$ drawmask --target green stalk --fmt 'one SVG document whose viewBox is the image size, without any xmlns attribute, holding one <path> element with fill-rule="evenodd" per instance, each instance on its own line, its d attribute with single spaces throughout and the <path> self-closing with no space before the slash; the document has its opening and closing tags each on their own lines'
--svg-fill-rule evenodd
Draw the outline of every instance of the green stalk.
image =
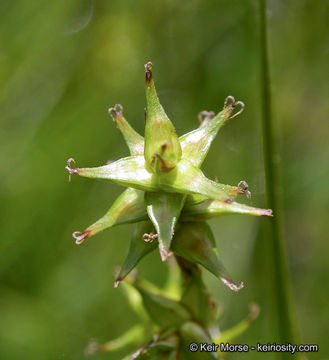
<svg viewBox="0 0 329 360">
<path fill-rule="evenodd" d="M 279 157 L 276 132 L 272 117 L 272 110 L 270 84 L 270 76 L 268 52 L 268 37 L 267 30 L 268 26 L 266 12 L 267 7 L 266 0 L 260 0 L 260 40 L 261 74 L 262 117 L 264 162 L 267 194 L 267 204 L 273 211 L 274 217 L 269 220 L 267 229 L 269 233 L 267 256 L 268 260 L 268 273 L 270 277 L 265 280 L 273 286 L 270 293 L 274 298 L 271 299 L 273 307 L 272 320 L 276 323 L 278 334 L 275 335 L 282 342 L 297 343 L 297 328 L 289 274 L 283 233 L 282 218 L 282 208 Z"/>
</svg>

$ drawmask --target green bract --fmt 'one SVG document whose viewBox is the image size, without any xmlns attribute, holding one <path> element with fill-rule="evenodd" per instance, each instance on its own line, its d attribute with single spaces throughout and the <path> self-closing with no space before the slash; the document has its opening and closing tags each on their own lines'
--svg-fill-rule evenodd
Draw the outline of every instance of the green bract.
<svg viewBox="0 0 329 360">
<path fill-rule="evenodd" d="M 230 341 L 247 328 L 255 316 L 255 311 L 245 320 L 230 330 L 220 333 L 218 328 L 214 337 L 210 329 L 216 329 L 219 315 L 218 308 L 205 287 L 201 275 L 202 268 L 206 269 L 234 291 L 240 290 L 243 286 L 242 282 L 236 283 L 231 280 L 218 256 L 214 236 L 206 220 L 228 214 L 246 214 L 256 216 L 272 216 L 271 210 L 256 208 L 234 201 L 239 194 L 250 196 L 247 183 L 241 180 L 237 186 L 225 185 L 208 179 L 200 169 L 212 143 L 220 128 L 230 119 L 236 116 L 243 110 L 244 104 L 229 96 L 225 100 L 223 109 L 217 114 L 204 111 L 199 114 L 200 127 L 180 137 L 177 136 L 175 129 L 161 105 L 157 95 L 149 62 L 145 66 L 145 84 L 147 108 L 144 138 L 131 127 L 123 115 L 123 108 L 118 104 L 109 109 L 109 113 L 128 145 L 130 156 L 103 166 L 91 168 L 77 168 L 73 166 L 74 160 L 69 158 L 66 168 L 70 174 L 75 174 L 85 177 L 109 180 L 126 188 L 103 217 L 82 232 L 74 232 L 73 236 L 77 244 L 105 229 L 116 225 L 128 223 L 138 223 L 132 236 L 129 250 L 123 265 L 115 281 L 115 288 L 126 278 L 123 287 L 131 305 L 141 318 L 142 325 L 136 325 L 121 337 L 102 345 L 92 342 L 85 352 L 90 354 L 96 351 L 114 351 L 131 345 L 138 346 L 144 340 L 149 340 L 148 344 L 142 347 L 129 358 L 148 359 L 217 359 L 222 355 L 218 352 L 202 353 L 191 353 L 188 347 L 190 343 Z M 180 292 L 172 280 L 168 282 L 167 287 L 171 291 L 164 292 L 130 274 L 140 260 L 158 247 L 161 259 L 166 260 L 173 254 L 175 269 L 171 274 L 175 274 L 180 268 L 184 281 L 184 289 Z"/>
</svg>

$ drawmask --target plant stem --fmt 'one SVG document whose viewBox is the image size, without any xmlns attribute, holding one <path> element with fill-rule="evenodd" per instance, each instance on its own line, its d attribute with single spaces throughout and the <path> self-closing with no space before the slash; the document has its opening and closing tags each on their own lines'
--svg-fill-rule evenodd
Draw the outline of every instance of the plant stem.
<svg viewBox="0 0 329 360">
<path fill-rule="evenodd" d="M 270 235 L 268 246 L 268 262 L 270 278 L 266 280 L 272 285 L 272 292 L 274 309 L 272 320 L 276 321 L 278 334 L 276 335 L 282 343 L 287 342 L 294 344 L 296 343 L 296 324 L 294 306 L 292 299 L 291 287 L 286 255 L 283 232 L 282 219 L 281 194 L 279 155 L 277 147 L 276 132 L 272 117 L 272 112 L 268 50 L 267 18 L 266 13 L 267 8 L 266 4 L 267 0 L 260 0 L 260 46 L 261 70 L 262 121 L 263 135 L 263 145 L 265 174 L 268 206 L 273 209 L 274 217 L 267 223 Z"/>
</svg>

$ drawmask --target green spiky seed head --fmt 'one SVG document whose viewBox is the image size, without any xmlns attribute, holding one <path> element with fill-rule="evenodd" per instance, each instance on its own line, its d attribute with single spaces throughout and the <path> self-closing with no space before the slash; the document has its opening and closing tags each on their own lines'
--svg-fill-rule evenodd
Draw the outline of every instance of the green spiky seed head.
<svg viewBox="0 0 329 360">
<path fill-rule="evenodd" d="M 74 232 L 73 236 L 78 244 L 107 228 L 120 224 L 149 221 L 147 226 L 152 228 L 151 235 L 141 234 L 139 230 L 134 234 L 126 263 L 120 276 L 117 280 L 116 285 L 126 276 L 143 257 L 158 246 L 162 261 L 167 260 L 170 255 L 180 256 L 207 268 L 233 290 L 240 289 L 226 276 L 221 276 L 221 266 L 212 250 L 206 255 L 200 253 L 209 247 L 208 235 L 203 222 L 208 219 L 234 213 L 258 216 L 262 215 L 271 216 L 271 210 L 260 209 L 236 202 L 236 197 L 241 194 L 251 197 L 246 182 L 242 181 L 236 186 L 222 184 L 208 179 L 203 173 L 200 168 L 219 130 L 226 122 L 239 114 L 244 109 L 244 104 L 230 96 L 226 98 L 223 109 L 217 113 L 202 111 L 199 115 L 200 127 L 178 138 L 174 127 L 161 105 L 155 89 L 151 68 L 152 64 L 148 62 L 145 66 L 145 85 L 147 109 L 146 113 L 145 136 L 143 137 L 134 130 L 123 115 L 123 108 L 118 104 L 109 109 L 109 113 L 125 140 L 131 155 L 106 165 L 92 168 L 77 168 L 73 166 L 74 160 L 69 158 L 66 168 L 70 174 L 76 174 L 84 177 L 109 180 L 127 188 L 119 197 L 104 216 L 82 232 Z M 199 253 L 191 252 L 194 244 Z M 197 236 L 190 235 L 192 229 Z"/>
<path fill-rule="evenodd" d="M 258 308 L 254 306 L 249 316 L 231 329 L 220 332 L 218 326 L 219 311 L 218 307 L 206 289 L 202 277 L 202 269 L 206 269 L 233 291 L 239 291 L 243 286 L 242 282 L 233 282 L 217 254 L 215 238 L 206 220 L 229 214 L 244 214 L 256 216 L 272 216 L 271 210 L 252 207 L 235 201 L 238 195 L 250 196 L 247 183 L 241 180 L 237 186 L 227 185 L 207 179 L 200 168 L 220 128 L 243 110 L 244 104 L 230 96 L 226 98 L 223 108 L 218 113 L 203 111 L 199 114 L 200 127 L 178 138 L 174 127 L 161 105 L 155 89 L 150 61 L 145 66 L 146 113 L 145 136 L 138 134 L 125 119 L 122 106 L 117 104 L 108 111 L 127 144 L 130 152 L 129 156 L 102 166 L 91 168 L 75 168 L 73 158 L 68 159 L 66 168 L 70 173 L 90 178 L 109 180 L 126 188 L 113 204 L 106 214 L 82 232 L 74 232 L 73 236 L 78 244 L 104 230 L 120 224 L 136 223 L 125 261 L 116 277 L 114 286 L 118 287 L 121 282 L 130 304 L 141 318 L 141 323 L 133 327 L 120 337 L 101 345 L 94 341 L 90 342 L 86 350 L 87 356 L 99 351 L 116 351 L 131 345 L 140 349 L 124 359 L 146 359 L 189 360 L 193 354 L 193 359 L 217 359 L 221 357 L 220 351 L 206 353 L 190 353 L 189 343 L 211 343 L 230 342 L 246 330 L 258 314 Z M 136 277 L 133 270 L 142 259 L 158 247 L 162 261 L 168 260 L 173 275 L 180 269 L 184 290 L 173 293 L 177 279 L 168 281 L 166 292 Z"/>
</svg>

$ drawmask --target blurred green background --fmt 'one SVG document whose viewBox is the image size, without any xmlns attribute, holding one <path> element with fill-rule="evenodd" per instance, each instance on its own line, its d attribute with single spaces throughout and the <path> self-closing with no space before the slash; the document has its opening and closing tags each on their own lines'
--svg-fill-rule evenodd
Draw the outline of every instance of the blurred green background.
<svg viewBox="0 0 329 360">
<path fill-rule="evenodd" d="M 105 213 L 122 188 L 111 183 L 74 177 L 70 184 L 64 167 L 67 159 L 73 155 L 78 165 L 96 166 L 129 154 L 123 140 L 107 114 L 107 108 L 121 102 L 127 119 L 143 134 L 144 118 L 144 62 L 152 60 L 155 80 L 161 101 L 180 135 L 198 126 L 197 113 L 202 110 L 221 110 L 226 95 L 232 95 L 246 104 L 245 112 L 222 129 L 211 150 L 203 168 L 208 177 L 233 185 L 243 178 L 248 182 L 253 195 L 248 204 L 265 207 L 260 98 L 259 14 L 257 1 L 191 0 L 94 0 L 48 1 L 6 0 L 0 3 L 0 104 L 1 108 L 0 157 L 0 229 L 0 358 L 7 360 L 83 359 L 83 348 L 91 337 L 104 341 L 118 336 L 138 321 L 120 290 L 113 288 L 114 271 L 122 262 L 127 252 L 132 226 L 119 227 L 103 232 L 80 246 L 74 244 L 71 233 L 85 228 Z M 269 2 L 270 50 L 274 120 L 279 125 L 285 236 L 302 342 L 319 344 L 321 353 L 308 355 L 310 359 L 327 359 L 329 354 L 328 335 L 329 304 L 328 219 L 328 53 L 328 1 L 279 0 Z M 258 286 L 254 266 L 259 255 L 254 249 L 258 228 L 265 219 L 231 216 L 210 222 L 217 238 L 219 251 L 234 279 L 243 279 L 247 288 L 236 295 L 210 275 L 204 274 L 211 291 L 224 307 L 223 328 L 230 327 L 247 314 L 249 302 L 261 300 L 252 289 Z M 155 251 L 138 266 L 139 275 L 160 285 L 165 282 L 166 268 Z M 260 340 L 260 331 L 264 326 L 266 308 L 262 308 L 260 316 L 239 342 L 253 344 Z M 94 359 L 120 359 L 122 354 L 98 354 Z M 258 357 L 255 353 L 243 355 L 247 359 Z M 263 286 L 263 297 L 271 296 Z M 233 354 L 230 358 L 237 359 L 242 356 Z M 270 359 L 265 354 L 257 358 Z"/>
</svg>

